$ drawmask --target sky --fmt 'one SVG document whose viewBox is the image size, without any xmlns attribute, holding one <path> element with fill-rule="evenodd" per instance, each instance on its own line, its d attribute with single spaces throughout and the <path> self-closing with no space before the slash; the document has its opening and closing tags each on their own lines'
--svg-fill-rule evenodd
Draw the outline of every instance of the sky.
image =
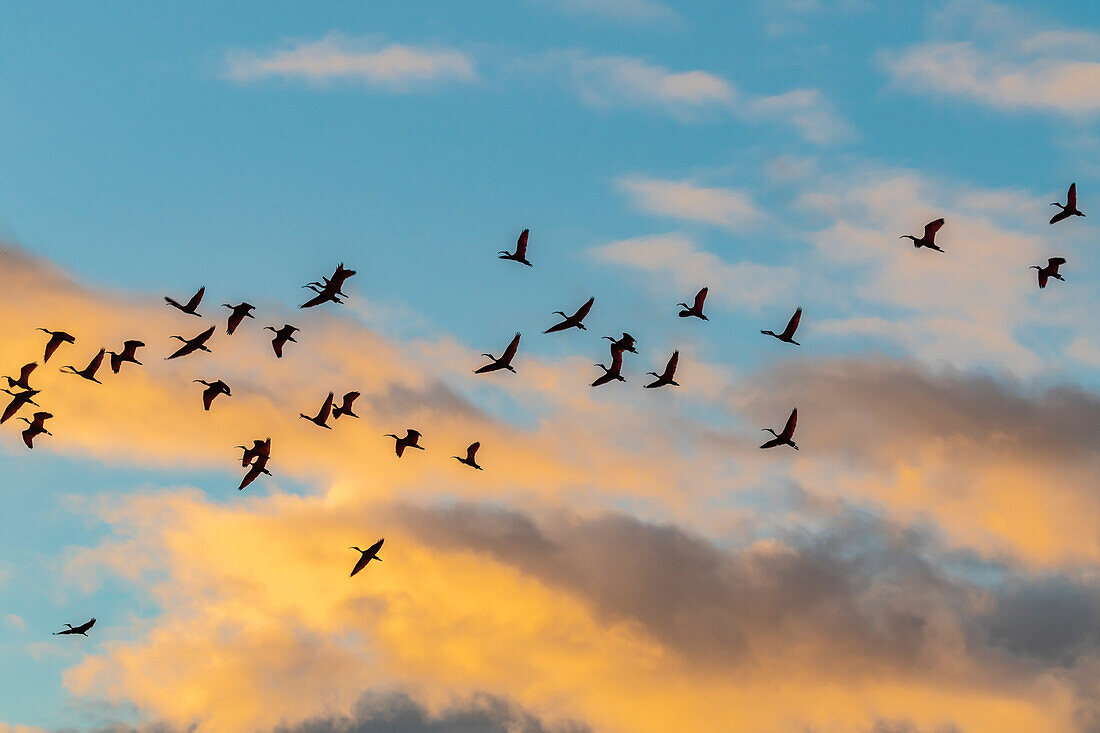
<svg viewBox="0 0 1100 733">
<path fill-rule="evenodd" d="M 0 371 L 39 361 L 31 379 L 51 431 L 27 451 L 15 419 L 0 428 L 0 733 L 663 732 L 930 733 L 1100 731 L 1100 333 L 1095 221 L 1100 209 L 1100 6 L 953 0 L 907 4 L 862 1 L 443 0 L 417 3 L 8 3 L 0 31 Z M 94 384 L 60 372 L 130 338 L 145 341 L 140 361 Z M 344 302 L 301 311 L 302 287 L 341 264 L 354 269 Z M 271 436 L 271 473 L 240 492 L 239 444 Z M 356 414 L 324 430 L 306 421 L 330 392 L 361 391 Z M 619 382 L 592 389 L 612 334 L 636 337 Z M 516 373 L 472 374 L 520 331 Z M 177 341 L 215 324 L 210 351 L 166 362 Z M 797 406 L 799 448 L 758 449 Z M 594 296 L 586 331 L 541 332 Z M 257 316 L 226 336 L 222 303 L 253 302 Z M 1072 181 L 1086 217 L 1047 224 Z M 901 240 L 941 216 L 940 254 Z M 349 579 L 356 552 L 384 536 L 383 560 Z M 419 429 L 425 449 L 397 458 L 387 434 Z M 233 391 L 203 412 L 199 379 L 223 378 Z M 1033 266 L 1058 255 L 1065 279 L 1039 290 Z M 781 330 L 797 306 L 804 309 L 796 347 L 759 334 Z M 497 259 L 529 228 L 531 268 Z M 167 307 L 162 296 L 184 300 L 205 285 L 200 320 Z M 677 387 L 642 389 L 678 350 Z M 44 326 L 76 336 L 43 366 Z M 265 325 L 302 329 L 276 360 Z M 676 316 L 704 285 L 708 321 Z M 452 461 L 478 440 L 480 472 Z M 89 637 L 50 635 L 95 616 Z"/>
</svg>

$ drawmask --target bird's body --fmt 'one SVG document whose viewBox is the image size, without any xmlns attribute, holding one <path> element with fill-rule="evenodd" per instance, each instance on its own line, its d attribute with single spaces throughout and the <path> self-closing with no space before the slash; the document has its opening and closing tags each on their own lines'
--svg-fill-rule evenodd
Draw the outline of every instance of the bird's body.
<svg viewBox="0 0 1100 733">
<path fill-rule="evenodd" d="M 344 394 L 340 405 L 335 406 L 332 410 L 332 417 L 337 420 L 342 416 L 347 416 L 357 418 L 359 417 L 353 411 L 353 403 L 361 394 L 356 391 L 352 391 Z"/>
<path fill-rule="evenodd" d="M 145 346 L 145 343 L 139 340 L 128 340 L 123 343 L 123 348 L 121 352 L 108 352 L 111 357 L 110 361 L 112 372 L 118 374 L 123 363 L 132 363 L 136 365 L 142 365 L 142 363 L 136 359 L 136 353 L 137 349 Z"/>
<path fill-rule="evenodd" d="M 269 326 L 264 329 L 272 331 L 275 335 L 271 342 L 273 350 L 277 358 L 282 358 L 284 345 L 289 342 L 293 342 L 297 343 L 293 336 L 299 329 L 289 324 L 286 324 L 278 329 Z"/>
<path fill-rule="evenodd" d="M 230 314 L 227 321 L 227 335 L 232 335 L 241 323 L 244 318 L 255 318 L 251 312 L 256 307 L 246 302 L 242 302 L 237 305 L 226 304 L 222 304 L 222 307 L 230 308 Z"/>
<path fill-rule="evenodd" d="M 358 560 L 350 573 L 349 577 L 353 577 L 365 567 L 366 567 L 371 560 L 381 561 L 382 559 L 376 555 L 384 543 L 384 537 L 365 550 L 363 550 L 353 545 L 347 549 L 353 549 L 361 553 L 361 557 Z"/>
<path fill-rule="evenodd" d="M 680 386 L 674 379 L 678 361 L 678 351 L 674 351 L 667 363 L 663 373 L 650 372 L 646 373 L 655 377 L 655 381 L 644 386 L 647 388 L 659 388 L 667 385 Z"/>
<path fill-rule="evenodd" d="M 681 317 L 695 317 L 704 320 L 709 320 L 703 312 L 703 306 L 708 293 L 708 287 L 703 287 L 697 293 L 691 306 L 683 302 L 676 304 L 684 308 L 677 314 Z"/>
<path fill-rule="evenodd" d="M 252 447 L 240 446 L 236 446 L 244 451 L 242 458 L 242 467 L 247 467 L 253 463 L 258 457 L 270 457 L 271 441 L 270 436 L 264 440 L 254 440 Z"/>
<path fill-rule="evenodd" d="M 342 286 L 347 279 L 356 274 L 356 271 L 345 268 L 341 262 L 334 272 L 331 278 L 322 278 L 322 282 L 315 282 L 302 286 L 314 291 L 318 295 L 299 306 L 301 308 L 310 308 L 328 302 L 342 303 L 340 296 L 347 296 L 342 290 Z"/>
<path fill-rule="evenodd" d="M 606 384 L 612 381 L 626 381 L 621 372 L 623 360 L 623 351 L 612 349 L 612 357 L 611 366 L 607 367 L 602 364 L 594 364 L 603 369 L 605 373 L 594 381 L 590 386 L 597 387 Z"/>
<path fill-rule="evenodd" d="M 75 337 L 63 331 L 53 331 L 43 328 L 36 329 L 51 335 L 45 347 L 44 352 L 43 363 L 46 363 L 61 344 L 66 343 L 71 344 L 75 343 Z"/>
<path fill-rule="evenodd" d="M 908 238 L 913 241 L 914 247 L 919 248 L 924 247 L 943 253 L 945 251 L 935 244 L 935 238 L 936 234 L 946 221 L 942 217 L 926 224 L 922 237 L 918 238 L 912 235 L 903 235 L 898 238 Z"/>
<path fill-rule="evenodd" d="M 300 414 L 300 418 L 306 419 L 318 426 L 327 429 L 331 429 L 327 422 L 331 413 L 334 397 L 334 392 L 329 392 L 327 397 L 316 416 L 311 416 L 304 414 Z"/>
<path fill-rule="evenodd" d="M 1078 216 L 1083 217 L 1086 215 L 1077 208 L 1077 199 L 1075 183 L 1071 183 L 1067 193 L 1067 204 L 1063 205 L 1058 202 L 1052 202 L 1051 205 L 1059 207 L 1061 211 L 1054 215 L 1050 220 L 1049 224 L 1054 224 L 1072 216 Z"/>
<path fill-rule="evenodd" d="M 500 358 L 495 357 L 489 353 L 481 354 L 492 360 L 492 362 L 475 370 L 475 373 L 480 374 L 492 372 L 505 369 L 514 373 L 516 370 L 510 365 L 517 352 L 521 336 L 517 332 Z"/>
<path fill-rule="evenodd" d="M 0 388 L 0 390 L 12 396 L 12 398 L 0 418 L 0 425 L 12 417 L 24 406 L 28 404 L 39 406 L 32 400 L 41 391 L 30 389 L 16 393 L 9 390 Z"/>
<path fill-rule="evenodd" d="M 530 267 L 533 265 L 526 259 L 526 255 L 528 246 L 529 230 L 525 228 L 518 237 L 516 245 L 516 249 L 514 253 L 503 250 L 498 253 L 498 258 L 502 259 L 515 261 Z"/>
<path fill-rule="evenodd" d="M 33 419 L 18 418 L 28 423 L 28 427 L 22 431 L 22 437 L 24 442 L 28 448 L 33 449 L 33 441 L 35 437 L 41 434 L 53 436 L 44 426 L 45 420 L 54 417 L 51 413 L 40 411 L 33 414 Z"/>
<path fill-rule="evenodd" d="M 478 470 L 482 470 L 482 467 L 476 463 L 475 456 L 480 446 L 480 442 L 473 442 L 467 449 L 467 453 L 465 457 L 455 456 L 451 457 L 466 465 Z"/>
<path fill-rule="evenodd" d="M 201 333 L 190 339 L 185 339 L 179 335 L 170 337 L 183 342 L 183 346 L 176 350 L 173 354 L 165 358 L 168 360 L 189 355 L 199 350 L 208 352 L 212 352 L 205 344 L 210 339 L 214 332 L 216 327 L 212 326 Z"/>
<path fill-rule="evenodd" d="M 202 398 L 205 411 L 209 411 L 213 400 L 218 396 L 223 394 L 228 397 L 232 396 L 229 386 L 222 380 L 207 381 L 201 379 L 197 379 L 192 382 L 203 384 L 206 387 L 203 392 Z"/>
<path fill-rule="evenodd" d="M 404 437 L 400 437 L 394 434 L 388 434 L 383 437 L 391 437 L 395 439 L 395 450 L 397 457 L 401 457 L 406 448 L 413 448 L 423 450 L 425 449 L 418 443 L 421 433 L 415 430 L 410 428 Z"/>
<path fill-rule="evenodd" d="M 555 311 L 555 314 L 561 315 L 563 320 L 547 329 L 544 333 L 551 333 L 566 330 L 570 328 L 576 328 L 582 330 L 587 330 L 583 322 L 594 304 L 594 296 L 587 301 L 572 315 L 568 315 L 561 311 Z"/>
<path fill-rule="evenodd" d="M 762 429 L 762 431 L 769 432 L 775 437 L 759 447 L 762 449 L 766 449 L 782 445 L 787 445 L 797 450 L 800 448 L 793 442 L 793 436 L 797 423 L 797 408 L 795 408 L 790 415 L 782 431 L 778 433 L 769 428 Z"/>
<path fill-rule="evenodd" d="M 761 334 L 769 335 L 781 341 L 798 346 L 800 344 L 793 339 L 799 325 L 802 313 L 802 308 L 798 307 L 795 312 L 789 320 L 783 332 L 779 334 L 769 330 L 762 330 Z"/>
<path fill-rule="evenodd" d="M 610 348 L 613 357 L 616 352 L 621 352 L 626 351 L 634 354 L 638 353 L 635 346 L 635 339 L 628 333 L 624 332 L 620 338 L 616 339 L 610 336 L 606 336 L 602 338 L 612 342 Z"/>
<path fill-rule="evenodd" d="M 169 305 L 179 310 L 184 313 L 201 318 L 201 316 L 197 311 L 205 292 L 205 288 L 203 285 L 186 303 L 182 304 L 170 297 L 165 296 L 164 300 Z"/>
<path fill-rule="evenodd" d="M 72 634 L 87 636 L 87 632 L 93 627 L 97 620 L 93 617 L 87 622 L 75 627 L 70 624 L 65 624 L 67 629 L 54 633 L 53 635 L 74 635 Z"/>
<path fill-rule="evenodd" d="M 24 390 L 28 390 L 32 389 L 29 383 L 29 376 L 37 367 L 37 362 L 32 362 L 22 366 L 20 370 L 18 378 L 14 378 L 10 376 L 1 377 L 8 382 L 8 387 L 18 387 Z"/>
<path fill-rule="evenodd" d="M 101 348 L 97 354 L 92 359 L 87 366 L 80 370 L 70 365 L 66 365 L 61 367 L 60 371 L 74 374 L 88 380 L 98 384 L 102 384 L 95 376 L 102 363 L 105 353 L 105 349 Z"/>
<path fill-rule="evenodd" d="M 1059 272 L 1059 267 L 1065 264 L 1066 260 L 1061 257 L 1049 258 L 1046 266 L 1032 266 L 1028 269 L 1035 269 L 1038 271 L 1037 276 L 1039 289 L 1045 288 L 1049 279 L 1053 278 L 1064 282 L 1064 278 Z"/>
</svg>

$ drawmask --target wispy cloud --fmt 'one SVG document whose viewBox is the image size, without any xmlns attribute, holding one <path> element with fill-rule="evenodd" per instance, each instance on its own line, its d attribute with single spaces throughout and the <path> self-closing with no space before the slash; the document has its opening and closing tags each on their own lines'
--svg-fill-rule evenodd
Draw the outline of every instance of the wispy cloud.
<svg viewBox="0 0 1100 733">
<path fill-rule="evenodd" d="M 625 176 L 616 181 L 617 186 L 626 193 L 635 207 L 648 213 L 692 221 L 702 222 L 734 231 L 739 231 L 763 219 L 764 215 L 747 192 L 724 188 L 701 187 L 687 181 L 676 181 L 637 176 Z"/>
</svg>

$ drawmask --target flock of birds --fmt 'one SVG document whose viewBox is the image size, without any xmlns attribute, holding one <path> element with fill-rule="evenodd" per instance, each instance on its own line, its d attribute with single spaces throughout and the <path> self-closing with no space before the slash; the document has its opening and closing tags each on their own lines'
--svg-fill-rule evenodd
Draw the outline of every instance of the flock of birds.
<svg viewBox="0 0 1100 733">
<path fill-rule="evenodd" d="M 83 369 L 65 364 L 60 370 L 102 385 L 97 376 L 105 356 L 110 354 L 110 368 L 116 375 L 126 363 L 141 365 L 136 352 L 146 344 L 139 340 L 126 340 L 118 352 L 101 349 Z M 29 379 L 39 364 L 32 362 L 20 368 L 18 377 L 4 376 L 11 399 L 0 418 L 0 423 L 6 422 L 28 404 L 38 406 L 34 399 L 41 392 L 32 388 Z M 331 276 L 302 286 L 315 294 L 299 308 L 310 308 L 329 302 L 341 304 L 347 296 L 342 287 L 356 272 L 339 264 Z M 271 440 L 269 436 L 235 448 L 242 450 L 241 466 L 247 470 L 238 487 L 241 491 L 262 475 L 270 475 Z M 610 343 L 610 365 L 594 364 L 604 372 L 591 383 L 592 388 L 626 380 L 622 372 L 625 353 L 638 354 L 634 338 L 625 331 L 619 338 L 604 336 Z M 335 392 L 329 392 L 316 415 L 299 414 L 320 428 L 333 429 L 329 422 L 345 417 L 358 418 L 352 407 L 361 393 L 349 390 L 336 405 Z M 505 370 L 515 374 L 514 362 L 522 335 L 517 332 L 499 357 L 489 353 L 481 354 L 490 361 L 474 370 L 477 375 Z M 596 301 L 592 296 L 574 312 L 555 311 L 561 320 L 543 331 L 544 335 L 573 329 L 588 330 L 584 322 Z M 793 440 L 799 413 L 793 408 L 782 430 L 761 428 L 774 436 L 759 447 L 763 450 L 786 445 L 798 451 L 799 447 Z M 198 351 L 211 352 L 207 345 L 217 327 L 211 326 L 192 338 L 172 335 L 183 344 L 165 359 L 183 358 Z M 679 385 L 675 379 L 679 358 L 678 350 L 672 353 L 661 372 L 647 372 L 655 378 L 643 387 L 650 389 Z M 204 410 L 209 411 L 218 396 L 232 397 L 230 387 L 222 380 L 197 379 L 193 382 L 203 385 L 202 400 Z M 52 435 L 44 425 L 53 414 L 38 410 L 31 418 L 19 417 L 29 425 L 21 434 L 28 449 L 38 435 Z M 912 240 L 915 247 L 945 252 L 936 242 L 936 236 L 946 221 L 941 217 L 925 225 L 923 236 L 901 235 Z M 237 305 L 221 304 L 230 311 L 226 325 L 226 335 L 233 335 L 245 318 L 254 318 L 255 306 L 243 301 Z M 690 303 L 679 302 L 679 317 L 709 320 L 703 309 L 709 289 L 702 286 Z M 382 437 L 393 438 L 396 456 L 401 459 L 407 449 L 426 450 L 419 443 L 422 433 L 409 427 L 403 436 L 391 433 Z M 293 335 L 300 330 L 289 323 L 278 328 L 265 326 L 275 334 L 270 344 L 276 357 L 281 359 L 287 343 L 297 343 Z M 801 322 L 802 308 L 798 306 L 781 333 L 763 329 L 761 333 L 791 345 L 800 346 L 794 338 Z M 1049 220 L 1052 225 L 1073 216 L 1085 216 L 1077 207 L 1075 183 L 1070 185 L 1066 204 L 1052 203 L 1061 210 Z M 373 560 L 382 561 L 378 554 L 384 542 L 384 537 L 367 548 L 349 547 L 361 554 L 349 576 L 355 576 Z M 76 339 L 69 333 L 39 328 L 50 336 L 43 353 L 43 365 L 63 344 L 74 344 Z M 532 266 L 527 257 L 529 229 L 519 235 L 514 252 L 501 250 L 498 258 Z M 185 314 L 200 318 L 198 311 L 206 290 L 202 286 L 185 304 L 166 296 L 165 303 Z M 1037 266 L 1039 288 L 1045 288 L 1049 278 L 1064 280 L 1058 269 L 1067 262 L 1063 257 L 1051 257 L 1046 266 Z M 483 470 L 475 458 L 481 442 L 472 442 L 464 454 L 451 457 L 472 469 Z M 55 635 L 86 635 L 96 622 L 94 618 L 78 626 L 67 625 Z"/>
</svg>

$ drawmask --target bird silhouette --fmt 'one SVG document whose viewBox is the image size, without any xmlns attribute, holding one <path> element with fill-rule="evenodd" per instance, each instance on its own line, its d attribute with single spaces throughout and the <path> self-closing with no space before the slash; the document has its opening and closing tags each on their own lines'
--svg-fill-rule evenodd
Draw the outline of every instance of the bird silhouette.
<svg viewBox="0 0 1100 733">
<path fill-rule="evenodd" d="M 610 348 L 613 356 L 617 352 L 627 351 L 634 354 L 638 353 L 635 347 L 635 339 L 629 334 L 624 332 L 621 338 L 617 339 L 610 336 L 605 336 L 601 338 L 612 341 Z"/>
<path fill-rule="evenodd" d="M 381 561 L 382 559 L 376 555 L 384 543 L 384 537 L 365 550 L 363 550 L 353 545 L 347 549 L 353 549 L 361 553 L 361 557 L 358 560 L 350 573 L 349 577 L 353 577 L 365 567 L 366 567 L 371 560 Z"/>
<path fill-rule="evenodd" d="M 43 363 L 46 363 L 60 345 L 64 343 L 75 344 L 75 337 L 63 331 L 53 331 L 43 328 L 36 329 L 42 331 L 50 335 L 50 338 L 46 344 L 44 352 Z"/>
<path fill-rule="evenodd" d="M 331 413 L 334 396 L 334 392 L 329 392 L 327 397 L 320 409 L 317 415 L 312 417 L 305 414 L 300 414 L 300 418 L 306 419 L 312 422 L 316 425 L 323 428 L 331 429 L 327 422 Z"/>
<path fill-rule="evenodd" d="M 242 467 L 248 467 L 255 460 L 259 457 L 270 457 L 271 442 L 271 438 L 269 437 L 264 440 L 254 440 L 252 447 L 240 446 L 236 446 L 244 451 L 242 458 Z"/>
<path fill-rule="evenodd" d="M 703 313 L 703 307 L 708 291 L 708 287 L 702 287 L 695 296 L 693 304 L 690 306 L 682 302 L 676 305 L 681 306 L 686 310 L 681 310 L 678 315 L 681 317 L 695 317 L 704 320 L 710 320 Z"/>
<path fill-rule="evenodd" d="M 1053 278 L 1064 282 L 1064 278 L 1059 273 L 1059 267 L 1067 262 L 1063 257 L 1054 257 L 1048 259 L 1048 264 L 1044 267 L 1031 265 L 1029 269 L 1038 269 L 1037 275 L 1039 288 L 1045 288 L 1049 278 Z"/>
<path fill-rule="evenodd" d="M 272 331 L 275 335 L 271 342 L 273 350 L 278 359 L 283 357 L 283 349 L 287 342 L 297 342 L 292 335 L 300 329 L 288 324 L 286 324 L 278 329 L 269 326 L 264 329 Z"/>
<path fill-rule="evenodd" d="M 222 304 L 222 307 L 228 308 L 232 311 L 228 317 L 226 335 L 232 335 L 243 320 L 245 318 L 256 318 L 251 313 L 256 307 L 246 302 L 242 302 L 237 305 L 226 304 Z"/>
<path fill-rule="evenodd" d="M 795 408 L 790 415 L 781 433 L 776 433 L 772 428 L 763 428 L 762 431 L 771 433 L 775 437 L 759 447 L 762 449 L 766 449 L 782 445 L 788 445 L 797 450 L 800 448 L 793 442 L 793 436 L 797 423 L 797 408 Z"/>
<path fill-rule="evenodd" d="M 793 339 L 800 322 L 803 309 L 799 306 L 789 320 L 783 332 L 779 334 L 769 330 L 762 330 L 760 333 L 774 337 L 783 342 L 799 346 L 800 344 Z"/>
<path fill-rule="evenodd" d="M 213 400 L 218 396 L 224 393 L 228 398 L 232 396 L 229 386 L 223 381 L 219 379 L 212 382 L 200 379 L 197 379 L 192 382 L 203 384 L 206 388 L 203 392 L 202 398 L 205 411 L 209 411 Z"/>
<path fill-rule="evenodd" d="M 942 253 L 945 251 L 935 244 L 935 235 L 944 224 L 945 220 L 942 217 L 925 225 L 924 232 L 920 239 L 912 235 L 902 235 L 898 238 L 908 238 L 913 241 L 914 247 L 918 248 L 925 247 Z"/>
<path fill-rule="evenodd" d="M 135 358 L 137 349 L 145 346 L 145 343 L 139 340 L 128 340 L 123 343 L 123 348 L 121 352 L 116 352 L 112 351 L 108 352 L 111 357 L 110 362 L 113 373 L 118 374 L 123 363 L 132 363 L 138 365 L 143 364 Z"/>
<path fill-rule="evenodd" d="M 16 414 L 24 405 L 28 404 L 40 406 L 32 400 L 41 391 L 31 389 L 16 393 L 6 389 L 0 388 L 0 390 L 12 396 L 12 398 L 0 418 L 0 424 L 5 422 Z"/>
<path fill-rule="evenodd" d="M 410 428 L 404 437 L 400 437 L 394 434 L 387 434 L 383 437 L 391 437 L 395 439 L 395 449 L 396 455 L 400 458 L 403 454 L 406 448 L 414 448 L 424 450 L 418 443 L 421 433 L 415 430 Z"/>
<path fill-rule="evenodd" d="M 478 470 L 482 470 L 482 467 L 476 463 L 475 456 L 480 446 L 480 442 L 474 442 L 468 446 L 466 457 L 454 456 L 451 457 L 466 465 Z"/>
<path fill-rule="evenodd" d="M 1058 202 L 1052 202 L 1051 205 L 1059 207 L 1061 211 L 1054 215 L 1050 220 L 1049 224 L 1054 224 L 1072 216 L 1078 216 L 1083 217 L 1086 215 L 1077 208 L 1077 202 L 1076 187 L 1075 183 L 1071 183 L 1067 195 L 1067 204 L 1063 205 Z"/>
<path fill-rule="evenodd" d="M 339 263 L 331 278 L 322 278 L 322 282 L 312 282 L 302 287 L 314 290 L 317 295 L 300 306 L 300 308 L 308 308 L 327 302 L 343 303 L 339 296 L 347 296 L 342 290 L 342 286 L 347 279 L 356 274 L 356 271 L 344 268 L 343 263 Z"/>
<path fill-rule="evenodd" d="M 192 316 L 201 317 L 197 310 L 205 292 L 205 287 L 203 286 L 183 305 L 171 297 L 165 296 L 164 300 L 169 305 L 176 308 L 182 312 Z"/>
<path fill-rule="evenodd" d="M 44 426 L 44 421 L 54 416 L 50 413 L 42 411 L 33 413 L 33 419 L 29 420 L 24 417 L 17 418 L 28 423 L 28 427 L 22 431 L 22 437 L 24 442 L 28 448 L 33 449 L 33 439 L 37 436 L 41 434 L 52 436 L 52 433 L 47 430 Z"/>
<path fill-rule="evenodd" d="M 498 251 L 498 258 L 508 260 L 516 261 L 530 267 L 532 265 L 526 258 L 528 244 L 529 230 L 525 228 L 519 236 L 517 241 L 515 253 L 511 253 L 506 250 Z"/>
<path fill-rule="evenodd" d="M 660 375 L 655 372 L 648 372 L 646 373 L 655 377 L 655 381 L 644 386 L 647 388 L 659 388 L 667 385 L 680 386 L 674 379 L 678 361 L 678 350 L 676 350 L 669 359 L 664 370 Z"/>
<path fill-rule="evenodd" d="M 70 365 L 63 365 L 59 371 L 75 374 L 87 380 L 98 384 L 102 384 L 95 376 L 102 363 L 105 353 L 105 349 L 101 348 L 97 354 L 92 359 L 87 366 L 80 370 Z"/>
<path fill-rule="evenodd" d="M 86 637 L 89 630 L 93 627 L 97 620 L 93 617 L 87 622 L 75 627 L 70 624 L 65 624 L 67 629 L 58 632 L 54 632 L 53 635 L 65 635 L 78 634 Z"/>
<path fill-rule="evenodd" d="M 269 460 L 269 453 L 259 453 L 252 461 L 248 470 L 239 485 L 238 490 L 242 490 L 252 483 L 259 476 L 265 474 L 270 476 L 271 474 L 266 467 Z"/>
<path fill-rule="evenodd" d="M 10 376 L 4 376 L 3 379 L 7 380 L 9 387 L 18 387 L 25 390 L 30 390 L 29 379 L 30 374 L 37 368 L 37 362 L 32 362 L 22 366 L 20 370 L 18 379 Z"/>
<path fill-rule="evenodd" d="M 332 417 L 337 420 L 342 416 L 347 416 L 357 418 L 359 417 L 352 410 L 354 401 L 361 395 L 356 391 L 352 391 L 344 394 L 340 405 L 335 406 L 332 411 Z"/>
<path fill-rule="evenodd" d="M 594 296 L 587 301 L 572 315 L 568 315 L 562 311 L 553 312 L 562 316 L 563 320 L 547 329 L 544 333 L 551 333 L 566 330 L 570 328 L 576 328 L 582 330 L 587 330 L 583 322 L 594 304 Z"/>
<path fill-rule="evenodd" d="M 183 342 L 183 346 L 176 350 L 173 354 L 165 358 L 168 360 L 189 355 L 199 350 L 211 353 L 210 349 L 205 346 L 206 342 L 210 339 L 214 332 L 216 327 L 212 326 L 189 340 L 177 335 L 169 337 Z"/>
<path fill-rule="evenodd" d="M 488 353 L 481 354 L 489 359 L 493 362 L 474 370 L 474 373 L 481 374 L 506 369 L 514 373 L 517 371 L 510 365 L 517 352 L 521 334 L 517 332 L 499 359 Z"/>
<path fill-rule="evenodd" d="M 611 366 L 609 367 L 599 364 L 593 365 L 604 369 L 605 373 L 594 381 L 590 386 L 595 387 L 603 385 L 615 380 L 625 382 L 625 378 L 622 376 L 621 371 L 623 359 L 623 350 L 613 350 Z"/>
</svg>

